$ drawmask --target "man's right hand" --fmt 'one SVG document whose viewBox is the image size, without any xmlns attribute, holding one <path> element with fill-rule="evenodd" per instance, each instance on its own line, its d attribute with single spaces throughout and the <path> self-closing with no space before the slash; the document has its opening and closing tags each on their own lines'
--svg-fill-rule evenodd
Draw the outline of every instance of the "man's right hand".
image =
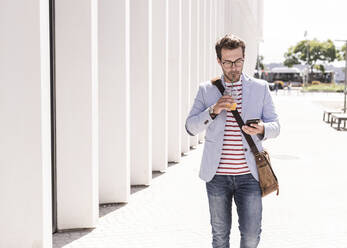
<svg viewBox="0 0 347 248">
<path fill-rule="evenodd" d="M 213 108 L 213 112 L 216 114 L 218 114 L 223 110 L 230 110 L 231 106 L 231 104 L 235 102 L 232 97 L 233 96 L 225 95 L 220 98 L 214 106 Z"/>
</svg>

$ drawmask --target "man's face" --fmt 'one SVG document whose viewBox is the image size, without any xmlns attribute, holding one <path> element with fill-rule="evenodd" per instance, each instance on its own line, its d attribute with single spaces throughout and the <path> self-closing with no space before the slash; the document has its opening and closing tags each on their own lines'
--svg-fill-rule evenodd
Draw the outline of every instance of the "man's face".
<svg viewBox="0 0 347 248">
<path fill-rule="evenodd" d="M 244 59 L 241 46 L 237 48 L 233 49 L 228 49 L 222 48 L 221 53 L 221 60 L 217 59 L 219 64 L 221 65 L 225 77 L 226 77 L 227 81 L 236 82 L 240 80 L 240 77 L 242 72 Z"/>
</svg>

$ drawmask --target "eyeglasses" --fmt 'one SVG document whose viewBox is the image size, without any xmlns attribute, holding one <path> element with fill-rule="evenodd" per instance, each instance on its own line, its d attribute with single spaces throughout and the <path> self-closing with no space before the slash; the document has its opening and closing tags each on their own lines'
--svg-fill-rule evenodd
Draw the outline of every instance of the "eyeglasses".
<svg viewBox="0 0 347 248">
<path fill-rule="evenodd" d="M 227 68 L 232 68 L 234 64 L 237 67 L 241 67 L 243 65 L 244 59 L 238 59 L 235 61 L 229 61 L 229 60 L 222 62 L 222 64 L 225 68 L 229 69 Z"/>
</svg>

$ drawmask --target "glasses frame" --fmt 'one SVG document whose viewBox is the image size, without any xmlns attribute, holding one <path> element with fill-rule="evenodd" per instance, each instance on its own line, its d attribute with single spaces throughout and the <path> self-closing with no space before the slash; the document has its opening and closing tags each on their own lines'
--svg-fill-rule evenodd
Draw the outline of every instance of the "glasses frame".
<svg viewBox="0 0 347 248">
<path fill-rule="evenodd" d="M 244 59 L 242 58 L 238 58 L 237 60 L 233 61 L 227 60 L 222 62 L 223 67 L 228 68 L 232 68 L 235 64 L 235 67 L 241 67 L 243 64 L 244 63 Z M 239 66 L 237 63 L 239 63 L 240 62 Z M 227 65 L 225 64 L 228 63 Z"/>
</svg>

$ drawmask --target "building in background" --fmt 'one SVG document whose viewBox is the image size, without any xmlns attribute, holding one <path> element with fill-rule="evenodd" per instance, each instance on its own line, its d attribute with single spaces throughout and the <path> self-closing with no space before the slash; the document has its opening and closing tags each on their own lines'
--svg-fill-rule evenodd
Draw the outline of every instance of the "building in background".
<svg viewBox="0 0 347 248">
<path fill-rule="evenodd" d="M 151 185 L 152 171 L 166 171 L 169 162 L 180 162 L 181 155 L 204 139 L 204 133 L 192 138 L 185 132 L 184 121 L 195 97 L 199 83 L 210 79 L 222 73 L 216 61 L 214 46 L 217 39 L 227 33 L 232 32 L 246 41 L 246 52 L 245 71 L 252 76 L 256 63 L 258 42 L 262 40 L 263 0 L 119 0 L 115 1 L 95 0 L 31 0 L 2 0 L 0 4 L 0 55 L 0 111 L 2 119 L 0 129 L 0 193 L 2 203 L 0 209 L 0 248 L 52 247 L 52 233 L 58 230 L 81 228 L 94 228 L 98 220 L 99 203 L 129 202 L 131 185 Z"/>
</svg>

